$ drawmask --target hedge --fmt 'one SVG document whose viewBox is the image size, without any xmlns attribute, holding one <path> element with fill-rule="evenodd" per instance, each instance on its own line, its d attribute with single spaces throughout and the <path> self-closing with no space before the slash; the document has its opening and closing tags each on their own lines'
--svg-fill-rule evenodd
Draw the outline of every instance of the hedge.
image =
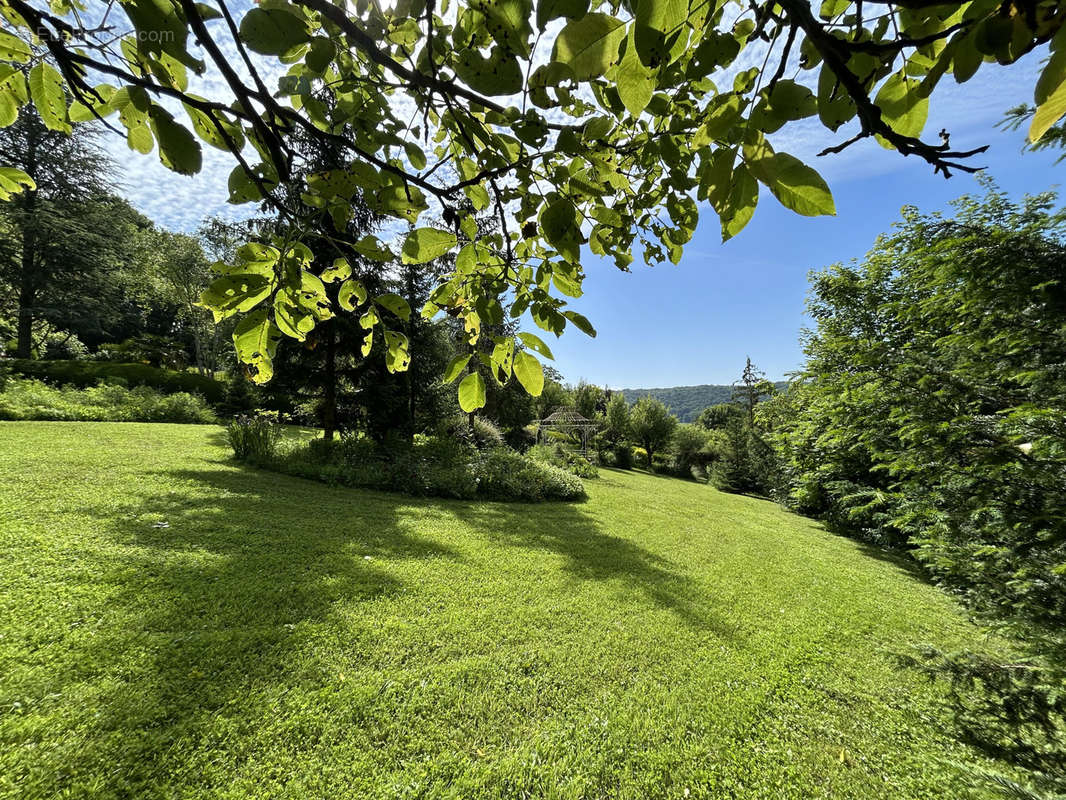
<svg viewBox="0 0 1066 800">
<path fill-rule="evenodd" d="M 210 403 L 220 403 L 225 395 L 225 384 L 212 378 L 194 373 L 168 370 L 150 366 L 146 364 L 59 360 L 2 359 L 0 367 L 8 368 L 15 374 L 48 382 L 54 384 L 84 387 L 95 385 L 98 381 L 113 382 L 117 379 L 129 387 L 146 386 L 167 394 L 182 392 L 198 394 Z"/>
</svg>

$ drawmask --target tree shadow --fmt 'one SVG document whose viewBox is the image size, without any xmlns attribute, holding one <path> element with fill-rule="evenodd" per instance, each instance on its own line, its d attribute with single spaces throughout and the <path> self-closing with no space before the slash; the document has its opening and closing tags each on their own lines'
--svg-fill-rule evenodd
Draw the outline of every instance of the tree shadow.
<svg viewBox="0 0 1066 800">
<path fill-rule="evenodd" d="M 40 775 L 43 797 L 74 793 L 90 775 L 101 796 L 141 796 L 159 791 L 164 781 L 196 782 L 195 767 L 176 762 L 191 739 L 199 752 L 230 705 L 256 695 L 271 696 L 297 680 L 293 670 L 315 670 L 315 654 L 308 655 L 308 631 L 343 604 L 345 610 L 392 596 L 405 588 L 377 559 L 461 559 L 445 544 L 417 535 L 403 517 L 404 499 L 377 493 L 334 490 L 320 484 L 242 469 L 160 471 L 169 484 L 190 487 L 158 496 L 141 496 L 116 513 L 112 505 L 90 510 L 116 547 L 97 557 L 94 582 L 107 601 L 100 614 L 119 624 L 103 625 L 82 651 L 67 654 L 73 669 L 59 677 L 64 692 L 85 683 L 99 687 L 95 718 L 83 721 L 90 729 L 59 770 Z"/>
<path fill-rule="evenodd" d="M 463 556 L 450 545 L 418 533 L 410 511 L 455 518 L 471 528 L 463 534 L 499 546 L 552 552 L 565 558 L 562 570 L 576 581 L 601 581 L 678 616 L 685 624 L 733 639 L 737 628 L 702 599 L 707 593 L 675 563 L 627 539 L 601 531 L 596 520 L 571 503 L 535 505 L 429 500 L 371 491 L 341 489 L 207 458 L 189 468 L 159 471 L 166 494 L 130 487 L 127 503 L 118 509 L 105 501 L 88 510 L 111 545 L 93 554 L 94 587 L 107 600 L 96 635 L 73 644 L 65 660 L 72 667 L 50 681 L 58 694 L 92 686 L 95 716 L 78 719 L 78 743 L 62 750 L 62 767 L 41 761 L 33 781 L 42 797 L 75 793 L 90 780 L 99 796 L 144 796 L 207 783 L 211 748 L 227 749 L 227 758 L 253 758 L 256 720 L 272 715 L 290 687 L 327 684 L 325 661 L 340 652 L 316 639 L 342 630 L 357 638 L 350 619 L 364 608 L 368 620 L 375 618 L 370 606 L 411 589 L 380 561 L 441 559 L 462 568 Z M 344 659 L 373 658 L 372 651 L 349 642 L 339 649 Z M 230 740 L 215 742 L 228 725 Z"/>
<path fill-rule="evenodd" d="M 565 558 L 563 570 L 576 581 L 615 581 L 622 591 L 643 596 L 654 605 L 674 613 L 687 625 L 712 631 L 721 638 L 734 639 L 738 631 L 718 610 L 702 600 L 705 591 L 676 564 L 628 539 L 603 532 L 596 521 L 573 504 L 555 503 L 538 506 L 537 514 L 530 514 L 512 504 L 496 503 L 456 504 L 449 509 L 458 518 L 478 531 L 488 540 L 511 547 L 552 552 Z"/>
</svg>

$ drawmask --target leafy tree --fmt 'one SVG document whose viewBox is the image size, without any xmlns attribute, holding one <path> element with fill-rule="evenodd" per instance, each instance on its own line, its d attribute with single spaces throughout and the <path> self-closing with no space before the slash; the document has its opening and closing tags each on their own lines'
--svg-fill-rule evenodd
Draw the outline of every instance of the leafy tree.
<svg viewBox="0 0 1066 800">
<path fill-rule="evenodd" d="M 655 452 L 663 449 L 669 444 L 678 424 L 676 419 L 661 401 L 652 397 L 644 397 L 636 402 L 630 411 L 630 428 L 633 438 L 646 450 L 648 469 L 653 469 Z"/>
<path fill-rule="evenodd" d="M 1055 196 L 1043 193 L 1016 204 L 992 189 L 983 199 L 965 197 L 956 202 L 954 218 L 907 209 L 894 234 L 881 238 L 863 265 L 833 267 L 815 276 L 809 309 L 817 324 L 806 345 L 807 364 L 776 434 L 790 479 L 792 502 L 805 511 L 819 513 L 853 533 L 882 542 L 907 544 L 939 579 L 961 590 L 981 606 L 1008 615 L 1020 614 L 1061 626 L 1066 619 L 1066 584 L 1060 565 L 1066 562 L 1066 438 L 1066 376 L 1061 357 L 1066 341 L 1066 291 L 1061 278 L 1066 249 L 1066 214 L 1054 207 Z"/>
<path fill-rule="evenodd" d="M 207 257 L 198 238 L 183 234 L 176 234 L 166 231 L 154 230 L 147 234 L 152 241 L 151 251 L 154 256 L 151 271 L 157 279 L 159 294 L 177 307 L 182 328 L 191 337 L 194 363 L 202 374 L 211 375 L 220 367 L 222 337 L 232 326 L 212 324 L 211 313 L 200 304 L 200 296 L 210 283 L 212 275 Z"/>
<path fill-rule="evenodd" d="M 754 425 L 755 417 L 755 409 L 758 403 L 765 398 L 772 396 L 775 390 L 774 384 L 765 378 L 765 374 L 754 365 L 748 356 L 740 381 L 733 384 L 733 402 L 739 404 L 747 415 L 749 425 Z"/>
<path fill-rule="evenodd" d="M 630 408 L 623 395 L 619 392 L 613 392 L 608 402 L 605 414 L 604 436 L 610 445 L 616 446 L 625 441 L 630 435 Z"/>
<path fill-rule="evenodd" d="M 708 431 L 724 429 L 727 425 L 730 418 L 734 415 L 742 412 L 736 403 L 731 402 L 727 403 L 720 403 L 704 408 L 696 418 L 695 424 Z"/>
<path fill-rule="evenodd" d="M 476 338 L 483 322 L 502 318 L 505 303 L 516 320 L 528 311 L 537 326 L 558 335 L 569 325 L 592 334 L 590 322 L 565 304 L 583 290 L 582 247 L 627 269 L 638 244 L 646 261 L 678 260 L 698 221 L 698 201 L 709 201 L 728 239 L 751 219 L 763 187 L 788 208 L 808 216 L 835 212 L 829 189 L 814 170 L 772 146 L 769 137 L 789 125 L 814 117 L 831 132 L 853 119 L 858 132 L 824 150 L 835 153 L 868 136 L 941 172 L 977 169 L 968 159 L 979 151 L 955 151 L 945 135 L 932 143 L 921 138 L 931 99 L 945 73 L 963 82 L 989 63 L 1011 64 L 1049 41 L 1056 51 L 1037 84 L 1030 136 L 1034 141 L 1063 114 L 1060 4 L 1027 4 L 1021 12 L 1013 0 L 944 4 L 908 1 L 871 11 L 858 0 L 822 4 L 816 14 L 807 0 L 761 0 L 736 7 L 658 0 L 621 4 L 459 4 L 449 14 L 421 1 L 340 5 L 324 0 L 284 0 L 250 7 L 236 19 L 225 1 L 212 6 L 187 0 L 129 0 L 110 8 L 109 25 L 98 25 L 69 4 L 34 0 L 6 0 L 0 85 L 0 125 L 11 124 L 20 107 L 32 102 L 48 130 L 63 132 L 95 116 L 116 117 L 131 147 L 145 153 L 156 149 L 164 166 L 189 175 L 202 168 L 201 141 L 232 154 L 231 200 L 269 204 L 291 232 L 321 231 L 330 223 L 344 239 L 344 208 L 358 194 L 377 212 L 415 224 L 433 212 L 444 226 L 418 226 L 404 238 L 398 255 L 367 236 L 350 243 L 373 260 L 422 263 L 456 250 L 455 271 L 442 277 L 425 312 L 453 314 Z M 297 308 L 313 328 L 328 319 L 318 291 L 307 291 L 313 256 L 295 236 L 243 250 L 208 299 L 223 315 L 238 315 L 237 352 L 261 382 L 269 379 L 279 338 L 306 336 L 278 316 L 278 308 Z M 329 297 L 331 314 L 357 314 L 367 330 L 385 328 L 390 363 L 407 363 L 401 332 L 381 301 L 351 276 L 342 285 L 346 301 Z M 300 174 L 299 136 L 336 147 L 342 167 Z M 221 79 L 231 96 L 207 100 L 188 91 L 188 69 Z M 34 184 L 23 172 L 6 168 L 0 175 L 0 192 L 8 194 Z M 500 219 L 500 229 L 475 241 L 475 213 L 488 210 Z M 532 363 L 510 359 L 505 345 L 496 364 L 506 378 Z M 253 52 L 288 70 L 275 87 Z M 460 392 L 471 412 L 484 396 L 470 380 Z M 737 71 L 740 52 L 754 46 L 760 66 Z M 298 205 L 284 189 L 295 177 L 302 185 Z M 785 77 L 795 63 L 804 76 Z"/>
<path fill-rule="evenodd" d="M 724 491 L 757 494 L 765 496 L 770 494 L 775 482 L 776 460 L 774 450 L 751 421 L 743 414 L 732 414 L 723 430 L 726 447 L 721 451 L 712 473 L 712 480 L 716 488 Z"/>
<path fill-rule="evenodd" d="M 127 268 L 140 262 L 136 233 L 151 224 L 120 199 L 109 193 L 108 176 L 110 165 L 98 148 L 92 131 L 82 125 L 70 135 L 48 129 L 33 107 L 24 107 L 10 126 L 0 129 L 0 153 L 32 178 L 35 187 L 14 195 L 0 205 L 0 214 L 5 222 L 7 247 L 0 249 L 0 277 L 10 287 L 16 319 L 16 356 L 29 359 L 36 350 L 35 335 L 41 341 L 56 329 L 75 334 L 86 343 L 94 343 L 122 333 L 123 324 L 114 324 L 124 315 L 138 315 L 134 308 L 123 309 Z M 139 326 L 127 326 L 131 334 Z"/>
<path fill-rule="evenodd" d="M 972 653 L 925 653 L 918 659 L 931 674 L 949 680 L 963 730 L 989 752 L 1032 770 L 1050 790 L 1062 792 L 1066 757 L 1060 736 L 1066 708 L 1061 688 L 1066 680 L 1066 571 L 1066 375 L 1061 354 L 1066 346 L 1066 290 L 1061 279 L 1066 250 L 1066 216 L 1051 193 L 1033 196 L 1016 203 L 991 187 L 984 198 L 964 197 L 956 202 L 954 215 L 923 215 L 908 207 L 894 232 L 881 238 L 862 264 L 834 266 L 814 276 L 809 308 L 816 325 L 806 341 L 807 363 L 799 381 L 769 406 L 792 507 L 821 516 L 839 530 L 881 544 L 905 547 L 938 579 L 989 617 L 1006 622 L 1033 649 L 1023 668 Z"/>
<path fill-rule="evenodd" d="M 581 380 L 573 390 L 575 410 L 587 419 L 592 420 L 603 417 L 606 411 L 607 397 L 605 391 L 600 387 Z"/>
<path fill-rule="evenodd" d="M 540 395 L 536 397 L 535 410 L 538 419 L 544 419 L 559 408 L 572 408 L 574 404 L 573 395 L 562 382 L 563 376 L 550 367 L 545 371 L 546 377 L 544 386 Z"/>
<path fill-rule="evenodd" d="M 677 473 L 680 477 L 691 477 L 693 472 L 694 468 L 702 468 L 704 464 L 705 448 L 709 439 L 708 431 L 694 424 L 678 424 L 673 435 L 672 447 Z"/>
</svg>

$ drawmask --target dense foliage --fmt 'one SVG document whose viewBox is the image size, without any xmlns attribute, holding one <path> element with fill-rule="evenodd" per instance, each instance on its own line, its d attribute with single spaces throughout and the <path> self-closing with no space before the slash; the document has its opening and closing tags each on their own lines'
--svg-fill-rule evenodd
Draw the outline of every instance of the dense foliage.
<svg viewBox="0 0 1066 800">
<path fill-rule="evenodd" d="M 34 360 L 10 359 L 3 361 L 3 367 L 14 374 L 37 379 L 53 384 L 87 387 L 102 381 L 121 384 L 131 387 L 146 386 L 164 393 L 182 392 L 199 394 L 211 403 L 218 403 L 224 399 L 225 385 L 212 378 L 193 373 L 170 370 L 139 363 L 133 364 L 83 360 Z"/>
<path fill-rule="evenodd" d="M 217 416 L 201 397 L 183 392 L 164 394 L 145 386 L 130 389 L 120 385 L 104 384 L 87 388 L 57 388 L 39 381 L 9 378 L 0 382 L 0 420 L 12 421 L 25 420 L 148 422 L 193 423 L 215 423 Z"/>
<path fill-rule="evenodd" d="M 1035 787 L 1061 792 L 1066 768 L 1066 640 L 1066 414 L 1066 217 L 1053 194 L 1031 196 L 1016 204 L 992 188 L 984 198 L 964 197 L 955 203 L 955 215 L 922 215 L 909 208 L 894 232 L 880 239 L 862 264 L 836 265 L 814 276 L 809 310 L 816 324 L 806 340 L 807 365 L 799 381 L 765 407 L 781 457 L 781 487 L 794 509 L 824 518 L 835 529 L 880 545 L 906 548 L 936 578 L 990 618 L 1010 626 L 1032 654 L 1019 663 L 988 658 L 978 653 L 930 651 L 912 661 L 951 683 L 961 726 L 984 748 L 1031 770 Z"/>
<path fill-rule="evenodd" d="M 910 208 L 894 233 L 881 239 L 862 265 L 837 266 L 815 276 L 810 309 L 817 324 L 805 345 L 808 360 L 802 381 L 792 391 L 793 412 L 778 430 L 795 507 L 828 517 L 833 523 L 883 544 L 908 544 L 934 574 L 986 606 L 1056 624 L 1066 623 L 1066 446 L 1066 286 L 1064 282 L 1066 215 L 1054 208 L 1054 195 L 1037 195 L 1016 205 L 995 191 L 983 199 L 964 198 L 956 203 L 956 216 L 922 215 Z"/>
<path fill-rule="evenodd" d="M 236 418 L 229 426 L 229 440 L 237 459 L 263 468 L 337 485 L 381 489 L 415 495 L 469 499 L 477 497 L 495 500 L 538 502 L 549 500 L 580 500 L 587 496 L 581 478 L 544 460 L 523 455 L 505 447 L 498 441 L 483 449 L 452 435 L 416 436 L 412 441 L 398 435 L 379 442 L 356 433 L 333 440 L 286 438 L 278 425 L 260 415 Z"/>
<path fill-rule="evenodd" d="M 1031 137 L 1036 140 L 1065 112 L 1059 3 L 987 0 L 953 4 L 905 3 L 877 9 L 849 0 L 822 3 L 816 12 L 806 0 L 736 4 L 646 0 L 622 4 L 513 1 L 336 5 L 326 0 L 270 0 L 234 17 L 225 1 L 212 6 L 187 0 L 132 0 L 110 7 L 106 26 L 82 13 L 72 1 L 6 0 L 0 46 L 0 125 L 11 125 L 30 104 L 50 131 L 65 132 L 92 118 L 116 118 L 131 147 L 146 154 L 157 148 L 164 166 L 189 175 L 202 168 L 201 141 L 232 154 L 231 201 L 266 203 L 283 224 L 269 242 L 248 242 L 203 297 L 220 319 L 236 316 L 235 349 L 259 381 L 268 381 L 281 337 L 303 341 L 314 328 L 340 314 L 357 314 L 368 354 L 376 331 L 390 371 L 407 368 L 409 341 L 402 325 L 413 310 L 389 291 L 378 295 L 352 274 L 342 246 L 328 279 L 310 268 L 316 255 L 303 239 L 333 240 L 377 261 L 421 264 L 453 252 L 455 267 L 440 277 L 423 312 L 461 318 L 472 344 L 509 312 L 558 335 L 569 325 L 592 334 L 592 324 L 566 304 L 583 291 L 582 247 L 627 269 L 638 247 L 647 263 L 679 259 L 698 222 L 698 201 L 710 201 L 727 239 L 751 220 L 762 186 L 792 211 L 810 216 L 835 213 L 833 198 L 817 171 L 772 146 L 773 133 L 811 117 L 839 136 L 830 153 L 869 136 L 942 172 L 976 168 L 966 160 L 982 149 L 953 150 L 946 132 L 934 143 L 921 139 L 931 98 L 944 75 L 966 82 L 987 62 L 1010 64 L 1050 41 L 1055 53 L 1037 85 Z M 492 376 L 539 394 L 549 350 L 537 337 L 489 334 Z M 376 212 L 415 225 L 395 251 L 370 235 L 348 242 L 347 228 L 355 196 Z M 466 412 L 485 404 L 484 378 L 470 371 L 459 385 L 459 401 Z M 336 167 L 301 174 L 307 143 L 337 152 Z M 32 176 L 7 165 L 0 174 L 0 195 L 36 190 Z M 197 95 L 189 70 L 226 87 L 220 99 Z M 479 231 L 478 211 L 499 219 L 495 231 Z M 745 47 L 762 67 L 738 68 Z M 293 204 L 293 176 L 302 184 Z"/>
</svg>

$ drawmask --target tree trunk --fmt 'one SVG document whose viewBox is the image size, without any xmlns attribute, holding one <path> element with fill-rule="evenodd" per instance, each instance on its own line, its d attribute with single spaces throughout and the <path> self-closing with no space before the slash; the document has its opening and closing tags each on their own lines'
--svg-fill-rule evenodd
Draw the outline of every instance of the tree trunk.
<svg viewBox="0 0 1066 800">
<path fill-rule="evenodd" d="M 34 275 L 35 236 L 32 229 L 24 230 L 22 246 L 18 317 L 17 324 L 17 338 L 16 357 L 26 359 L 31 358 L 33 348 L 32 337 L 34 305 L 36 298 L 36 290 Z"/>
<path fill-rule="evenodd" d="M 336 343 L 333 324 L 328 322 L 325 326 L 326 345 L 322 417 L 324 432 L 324 439 L 330 441 L 334 439 L 337 413 L 336 404 Z"/>
</svg>

